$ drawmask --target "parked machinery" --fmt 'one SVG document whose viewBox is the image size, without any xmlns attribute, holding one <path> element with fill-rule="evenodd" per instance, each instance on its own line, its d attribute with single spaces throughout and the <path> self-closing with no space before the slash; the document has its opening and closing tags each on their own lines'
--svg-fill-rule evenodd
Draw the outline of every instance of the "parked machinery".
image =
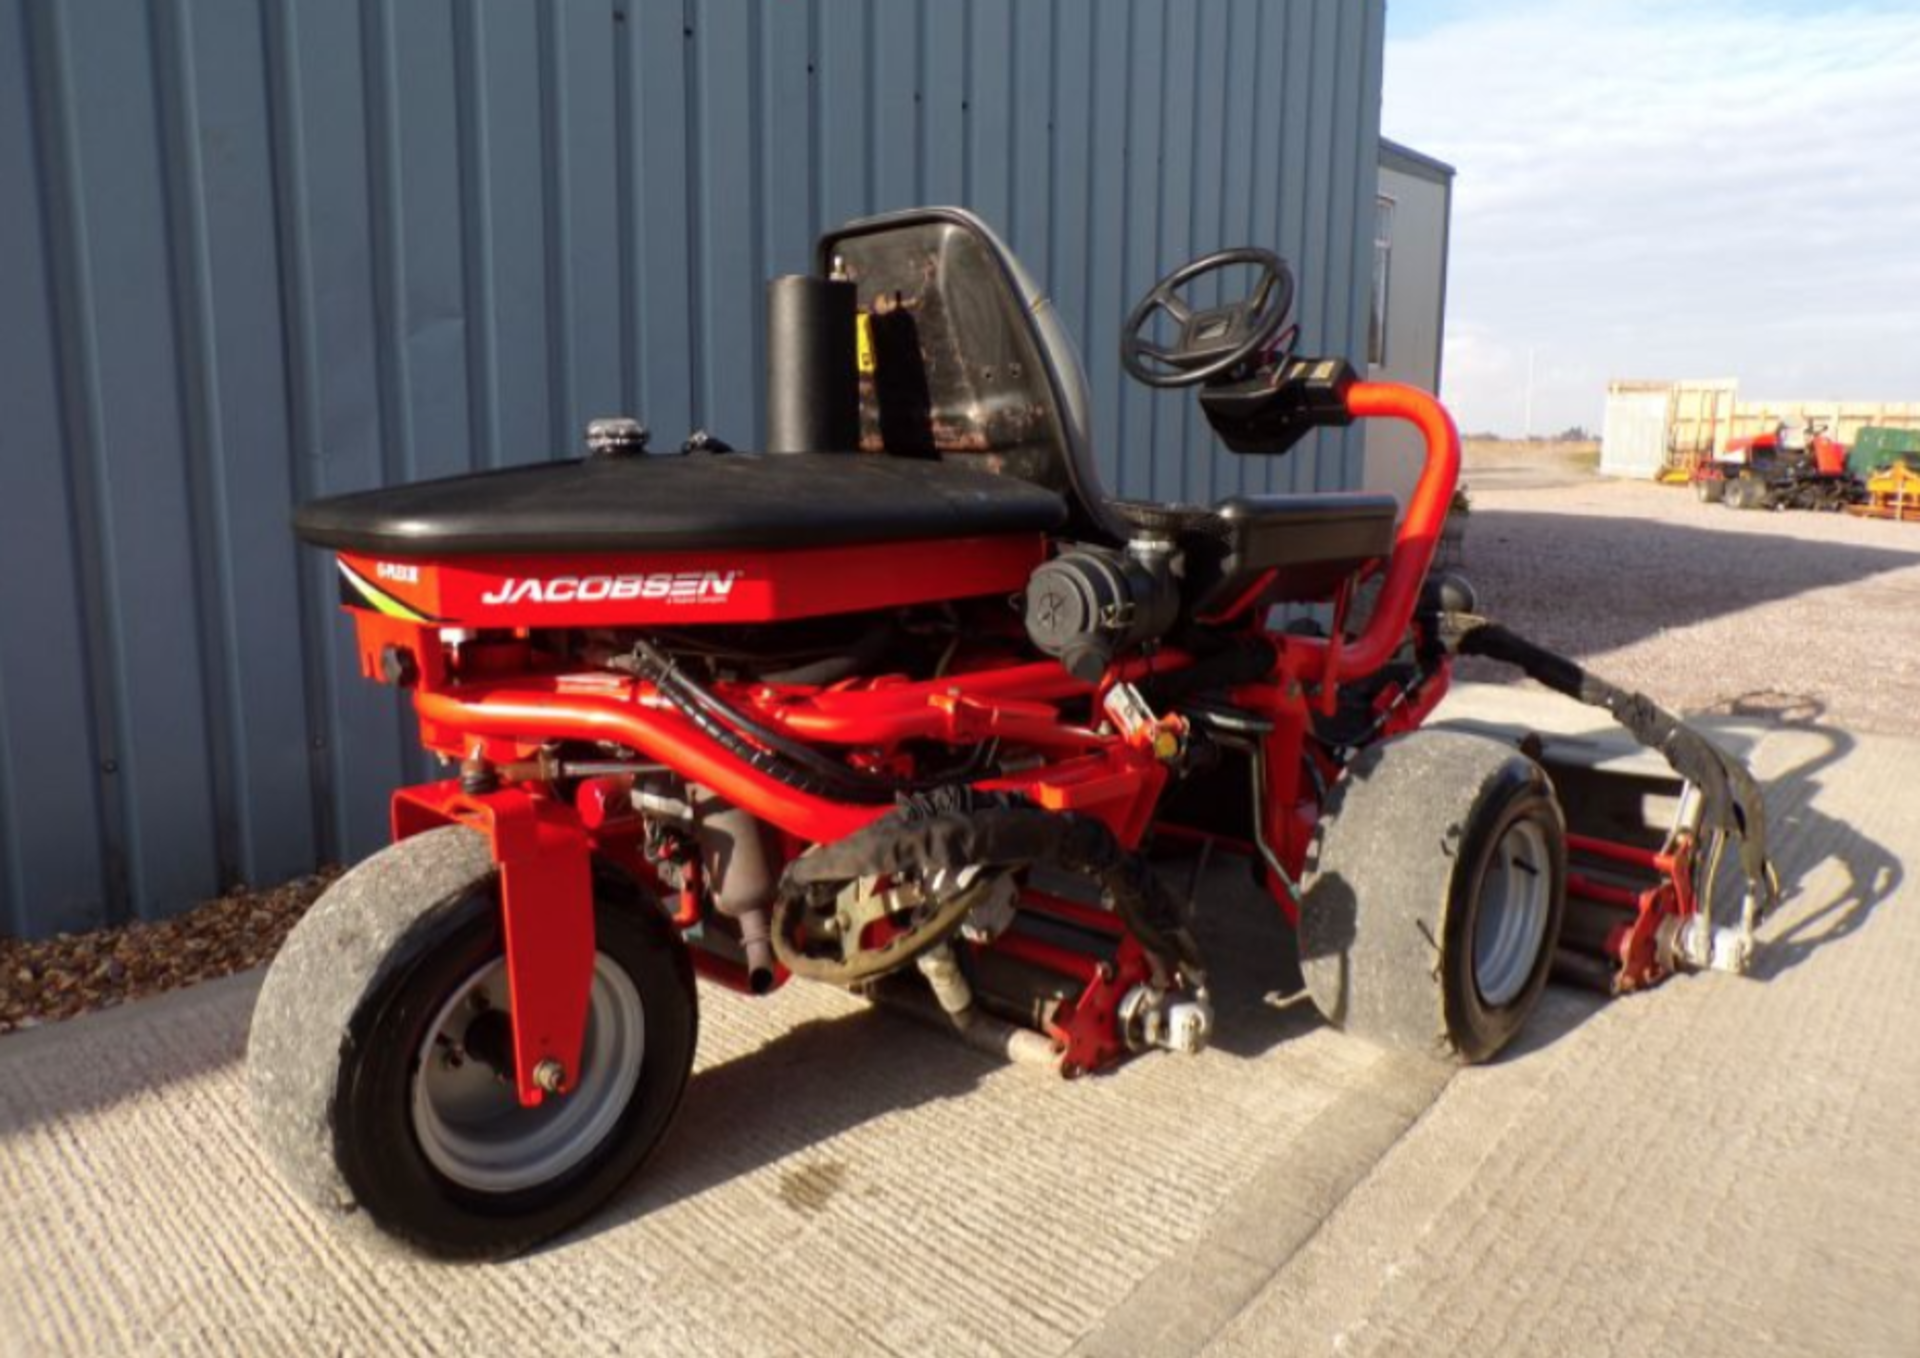
<svg viewBox="0 0 1920 1358">
<path fill-rule="evenodd" d="M 1875 426 L 1862 429 L 1849 456 L 1849 467 L 1864 482 L 1865 496 L 1861 502 L 1850 507 L 1850 513 L 1909 522 L 1920 521 L 1920 429 Z"/>
<path fill-rule="evenodd" d="M 1297 931 L 1307 988 L 1327 1019 L 1366 1039 L 1458 1061 L 1490 1058 L 1520 1030 L 1559 956 L 1604 990 L 1636 989 L 1680 967 L 1744 968 L 1772 890 L 1760 796 L 1747 772 L 1685 723 L 1478 616 L 1465 582 L 1428 575 L 1461 460 L 1454 423 L 1430 395 L 1358 378 L 1344 359 L 1294 354 L 1291 270 L 1261 248 L 1206 255 L 1158 282 L 1124 324 L 1123 367 L 1151 388 L 1195 387 L 1212 428 L 1240 455 L 1282 457 L 1311 431 L 1374 418 L 1411 422 L 1427 449 L 1409 504 L 1367 494 L 1234 495 L 1213 506 L 1121 502 L 1098 485 L 1081 368 L 1059 318 L 995 234 L 967 212 L 923 209 L 852 223 L 822 238 L 814 275 L 777 284 L 770 304 L 768 453 L 734 452 L 708 438 L 656 455 L 636 421 L 596 424 L 588 457 L 332 498 L 300 509 L 297 531 L 334 553 L 365 676 L 404 690 L 447 776 L 393 794 L 393 844 L 347 873 L 300 923 L 265 981 L 249 1044 L 250 1086 L 265 1144 L 304 1196 L 438 1254 L 504 1255 L 566 1228 L 610 1195 L 659 1142 L 688 1082 L 698 1024 L 695 976 L 752 996 L 799 978 L 858 989 L 919 979 L 955 1031 L 1080 1076 L 1148 1048 L 1197 1053 L 1212 1032 L 1211 974 L 1185 897 L 1148 862 L 1156 845 L 1240 856 Z M 1672 765 L 1680 812 L 1658 827 L 1551 771 L 1555 755 L 1521 732 L 1423 731 L 1461 653 L 1498 658 L 1613 716 Z M 1749 890 L 1729 909 L 1696 887 L 1729 852 L 1743 863 Z M 1281 604 L 1318 613 L 1318 634 L 1273 623 Z M 1251 279 L 1225 302 L 1195 299 L 1236 271 Z"/>
<path fill-rule="evenodd" d="M 1827 426 L 1813 423 L 1798 425 L 1783 421 L 1773 432 L 1730 440 L 1725 455 L 1696 465 L 1690 478 L 1696 495 L 1703 503 L 1720 502 L 1733 509 L 1796 509 L 1838 512 L 1865 499 L 1865 489 L 1847 465 L 1848 449 L 1827 435 Z"/>
</svg>

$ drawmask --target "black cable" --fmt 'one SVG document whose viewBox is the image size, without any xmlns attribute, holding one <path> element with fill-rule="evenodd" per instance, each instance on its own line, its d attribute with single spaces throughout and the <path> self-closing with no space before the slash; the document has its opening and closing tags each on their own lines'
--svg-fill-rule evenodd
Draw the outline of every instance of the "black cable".
<svg viewBox="0 0 1920 1358">
<path fill-rule="evenodd" d="M 841 800 L 883 805 L 901 795 L 923 792 L 979 777 L 991 763 L 996 749 L 992 742 L 979 747 L 961 767 L 930 778 L 900 778 L 853 768 L 768 728 L 735 709 L 679 670 L 673 661 L 646 640 L 636 641 L 633 653 L 637 670 L 705 733 L 761 771 L 802 790 Z"/>
<path fill-rule="evenodd" d="M 669 664 L 668 680 L 687 699 L 699 705 L 704 711 L 756 742 L 830 780 L 850 779 L 849 786 L 874 786 L 892 794 L 924 791 L 950 784 L 956 776 L 976 777 L 991 754 L 992 745 L 981 745 L 959 770 L 931 778 L 905 779 L 850 767 L 751 719 Z"/>
<path fill-rule="evenodd" d="M 888 804 L 894 800 L 894 794 L 878 789 L 848 787 L 825 780 L 793 764 L 774 753 L 755 746 L 695 705 L 684 700 L 665 686 L 659 686 L 662 694 L 701 732 L 729 753 L 764 774 L 796 790 L 828 799 L 875 805 Z"/>
<path fill-rule="evenodd" d="M 1605 681 L 1578 664 L 1477 615 L 1450 611 L 1441 616 L 1441 638 L 1458 654 L 1482 656 L 1515 666 L 1547 687 L 1584 704 L 1606 710 L 1640 744 L 1661 754 L 1682 776 L 1702 790 L 1706 823 L 1735 837 L 1745 872 L 1764 902 L 1762 915 L 1777 903 L 1776 878 L 1770 862 L 1764 796 L 1756 780 L 1741 762 L 1728 756 L 1701 733 L 1642 694 L 1624 690 Z"/>
<path fill-rule="evenodd" d="M 1141 854 L 1124 848 L 1110 828 L 1093 816 L 1041 810 L 1020 799 L 961 791 L 910 801 L 860 831 L 794 859 L 783 873 L 774 908 L 777 940 L 785 936 L 787 914 L 802 901 L 832 898 L 847 883 L 872 875 L 912 873 L 926 880 L 938 872 L 972 866 L 1004 869 L 1046 864 L 1094 883 L 1127 928 L 1156 959 L 1197 985 L 1204 983 L 1204 962 L 1182 905 Z"/>
</svg>

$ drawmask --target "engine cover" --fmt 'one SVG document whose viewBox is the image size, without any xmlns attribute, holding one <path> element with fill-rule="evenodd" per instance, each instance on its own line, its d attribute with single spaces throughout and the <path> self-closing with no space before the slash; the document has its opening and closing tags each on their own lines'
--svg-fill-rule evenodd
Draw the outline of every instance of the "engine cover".
<svg viewBox="0 0 1920 1358">
<path fill-rule="evenodd" d="M 1013 593 L 1026 580 L 1045 547 L 1040 535 L 1016 535 L 774 551 L 729 550 L 640 554 L 617 553 L 409 559 L 342 553 L 337 557 L 342 605 L 410 622 L 474 628 L 616 627 L 765 622 L 855 612 L 980 595 Z"/>
</svg>

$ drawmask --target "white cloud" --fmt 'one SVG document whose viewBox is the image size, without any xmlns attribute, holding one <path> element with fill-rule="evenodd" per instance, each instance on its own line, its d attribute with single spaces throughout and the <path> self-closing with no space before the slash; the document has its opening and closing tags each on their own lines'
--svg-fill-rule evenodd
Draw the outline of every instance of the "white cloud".
<svg viewBox="0 0 1920 1358">
<path fill-rule="evenodd" d="M 1609 377 L 1737 376 L 1750 396 L 1920 400 L 1920 6 L 1843 7 L 1607 0 L 1482 0 L 1403 38 L 1390 18 L 1383 131 L 1457 166 L 1444 391 L 1464 427 L 1520 430 L 1528 349 L 1535 353 L 1534 429 L 1597 424 Z"/>
</svg>

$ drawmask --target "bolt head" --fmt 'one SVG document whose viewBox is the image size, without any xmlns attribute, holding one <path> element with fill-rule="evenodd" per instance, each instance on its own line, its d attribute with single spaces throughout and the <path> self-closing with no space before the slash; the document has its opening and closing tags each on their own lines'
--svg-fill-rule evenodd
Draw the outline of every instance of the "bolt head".
<svg viewBox="0 0 1920 1358">
<path fill-rule="evenodd" d="M 564 1066 L 554 1058 L 546 1058 L 537 1063 L 533 1072 L 533 1083 L 546 1093 L 560 1093 L 567 1083 L 567 1074 Z"/>
</svg>

